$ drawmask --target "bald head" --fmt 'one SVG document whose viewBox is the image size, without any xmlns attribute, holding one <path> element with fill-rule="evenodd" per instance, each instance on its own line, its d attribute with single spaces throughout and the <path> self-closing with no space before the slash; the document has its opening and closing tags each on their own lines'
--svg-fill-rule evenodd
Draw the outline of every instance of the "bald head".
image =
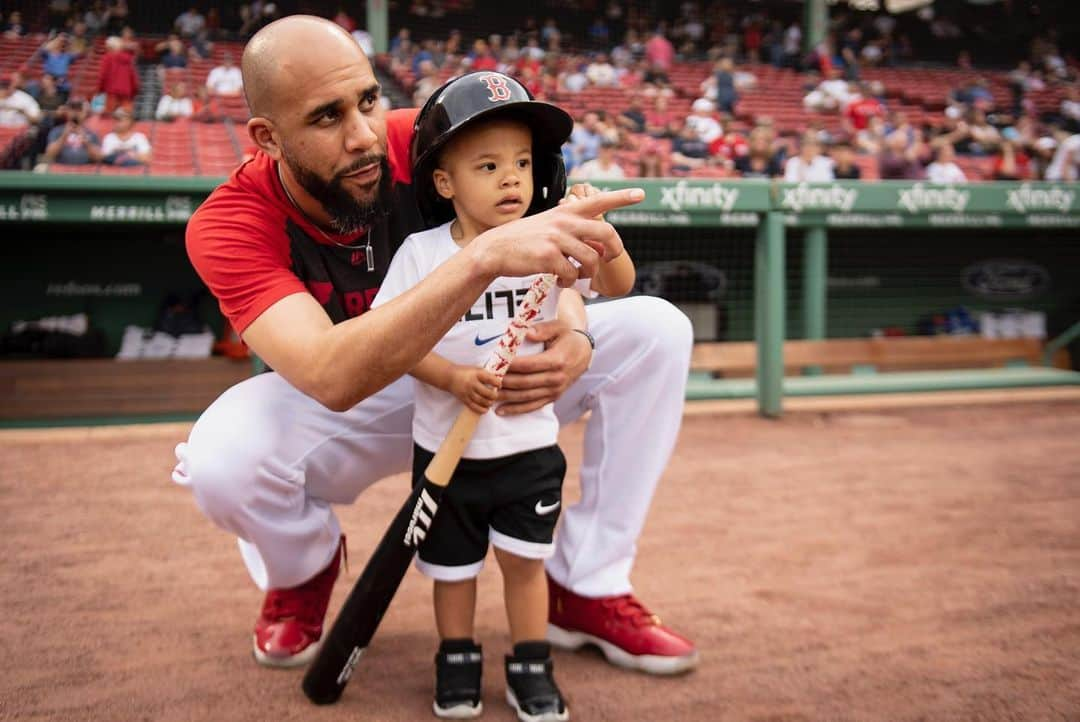
<svg viewBox="0 0 1080 722">
<path fill-rule="evenodd" d="M 284 17 L 268 25 L 255 34 L 245 47 L 241 64 L 245 94 L 252 115 L 273 118 L 283 99 L 296 100 L 312 80 L 326 73 L 327 69 L 359 63 L 370 73 L 370 65 L 365 54 L 352 37 L 339 25 L 321 17 L 302 15 Z"/>
</svg>

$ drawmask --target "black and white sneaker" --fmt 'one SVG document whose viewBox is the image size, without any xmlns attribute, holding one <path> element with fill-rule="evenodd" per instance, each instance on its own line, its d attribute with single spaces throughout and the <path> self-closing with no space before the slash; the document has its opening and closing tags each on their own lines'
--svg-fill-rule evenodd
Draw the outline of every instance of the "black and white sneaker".
<svg viewBox="0 0 1080 722">
<path fill-rule="evenodd" d="M 483 710 L 481 698 L 482 656 L 481 647 L 469 639 L 452 639 L 443 641 L 435 657 L 436 673 L 436 691 L 433 703 L 433 711 L 436 716 L 447 719 L 471 719 L 479 716 Z"/>
<path fill-rule="evenodd" d="M 569 719 L 569 710 L 553 678 L 553 664 L 550 654 L 550 644 L 542 641 L 530 641 L 516 644 L 512 655 L 507 655 L 505 659 L 507 682 L 507 701 L 515 709 L 519 722 L 562 722 Z"/>
</svg>

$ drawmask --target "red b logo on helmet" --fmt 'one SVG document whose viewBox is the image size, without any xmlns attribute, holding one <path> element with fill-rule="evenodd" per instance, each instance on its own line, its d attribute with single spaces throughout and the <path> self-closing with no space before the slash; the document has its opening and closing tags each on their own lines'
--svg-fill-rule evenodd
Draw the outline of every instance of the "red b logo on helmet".
<svg viewBox="0 0 1080 722">
<path fill-rule="evenodd" d="M 510 100 L 512 96 L 511 90 L 507 84 L 507 79 L 500 75 L 491 74 L 480 78 L 487 86 L 490 93 L 488 100 L 492 102 L 498 102 Z"/>
</svg>

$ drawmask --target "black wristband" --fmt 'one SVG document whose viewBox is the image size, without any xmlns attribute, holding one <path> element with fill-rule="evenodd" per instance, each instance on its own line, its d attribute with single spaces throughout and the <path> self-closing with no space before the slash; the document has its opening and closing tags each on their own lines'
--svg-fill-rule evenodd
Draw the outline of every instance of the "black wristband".
<svg viewBox="0 0 1080 722">
<path fill-rule="evenodd" d="M 582 334 L 588 341 L 592 350 L 595 350 L 596 346 L 595 339 L 588 330 L 575 328 L 572 331 Z"/>
</svg>

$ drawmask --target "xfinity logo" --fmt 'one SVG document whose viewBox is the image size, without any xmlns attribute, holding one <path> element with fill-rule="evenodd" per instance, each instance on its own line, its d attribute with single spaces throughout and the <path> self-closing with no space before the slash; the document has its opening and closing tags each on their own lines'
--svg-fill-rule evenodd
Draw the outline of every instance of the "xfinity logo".
<svg viewBox="0 0 1080 722">
<path fill-rule="evenodd" d="M 1063 214 L 1068 212 L 1072 207 L 1075 197 L 1075 192 L 1056 187 L 1049 189 L 1037 189 L 1026 183 L 1017 189 L 1009 191 L 1007 195 L 1007 205 L 1020 213 L 1035 211 L 1055 210 Z"/>
<path fill-rule="evenodd" d="M 739 190 L 716 183 L 709 185 L 699 185 L 691 186 L 684 180 L 672 186 L 661 187 L 661 205 L 676 211 L 680 211 L 685 208 L 717 209 L 728 213 L 734 208 L 739 196 Z"/>
<path fill-rule="evenodd" d="M 970 192 L 958 190 L 952 187 L 928 187 L 922 183 L 916 183 L 911 189 L 899 191 L 899 205 L 910 213 L 916 213 L 929 210 L 947 210 L 955 212 L 964 212 L 970 200 Z"/>
<path fill-rule="evenodd" d="M 797 213 L 801 212 L 805 209 L 828 211 L 839 210 L 845 212 L 850 211 L 858 199 L 858 191 L 853 188 L 846 189 L 837 185 L 825 187 L 812 187 L 805 183 L 800 183 L 797 187 L 784 189 L 781 206 Z"/>
<path fill-rule="evenodd" d="M 405 546 L 417 547 L 424 539 L 438 508 L 437 502 L 428 494 L 427 489 L 423 489 L 417 501 L 405 534 L 404 542 Z"/>
</svg>

